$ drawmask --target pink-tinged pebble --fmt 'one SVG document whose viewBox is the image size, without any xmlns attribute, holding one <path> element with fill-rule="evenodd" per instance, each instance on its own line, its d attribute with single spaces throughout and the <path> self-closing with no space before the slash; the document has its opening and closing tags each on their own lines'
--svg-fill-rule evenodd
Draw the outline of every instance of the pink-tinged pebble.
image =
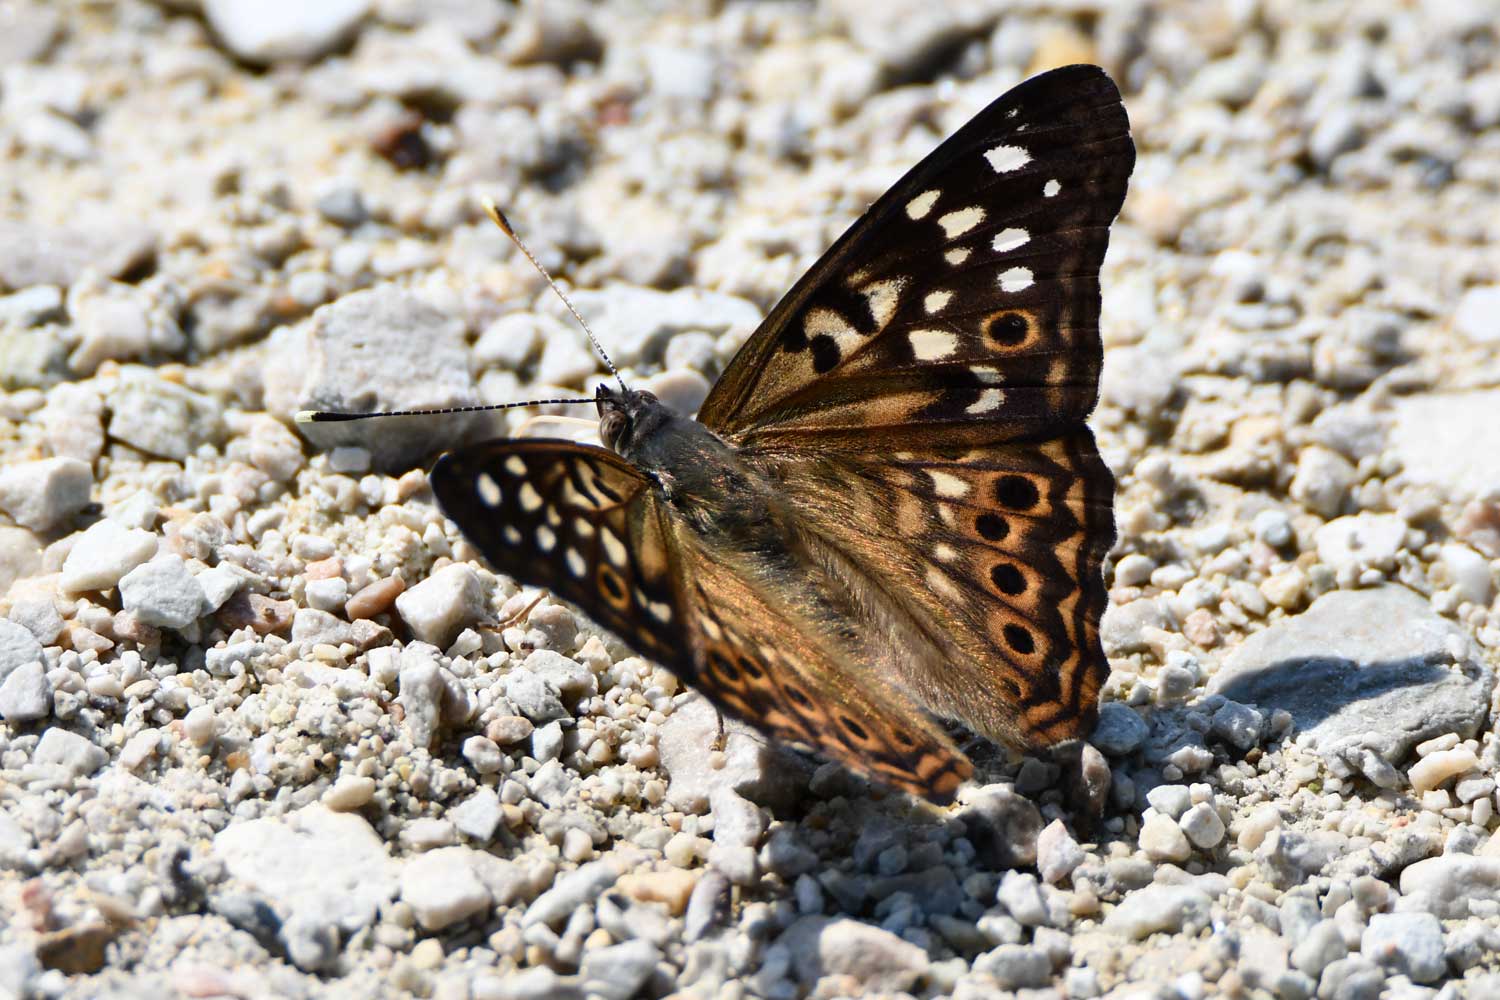
<svg viewBox="0 0 1500 1000">
<path fill-rule="evenodd" d="M 350 597 L 345 606 L 346 613 L 350 620 L 368 619 L 389 609 L 397 598 L 406 588 L 404 581 L 398 576 L 392 576 L 369 584 Z"/>
<path fill-rule="evenodd" d="M 314 580 L 331 579 L 342 575 L 342 559 L 337 556 L 331 556 L 326 558 L 307 563 L 304 569 L 304 577 L 308 580 Z"/>
</svg>

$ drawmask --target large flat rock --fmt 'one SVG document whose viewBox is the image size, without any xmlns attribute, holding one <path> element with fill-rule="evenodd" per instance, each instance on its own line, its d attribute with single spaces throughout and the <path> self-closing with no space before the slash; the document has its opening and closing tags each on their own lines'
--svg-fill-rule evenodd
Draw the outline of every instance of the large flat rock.
<svg viewBox="0 0 1500 1000">
<path fill-rule="evenodd" d="M 1394 418 L 1389 443 L 1402 461 L 1406 476 L 1416 481 L 1443 487 L 1460 496 L 1478 495 L 1500 486 L 1500 397 L 1500 388 L 1467 392 L 1422 394 L 1398 399 L 1394 405 Z"/>
<path fill-rule="evenodd" d="M 1252 636 L 1230 655 L 1209 685 L 1211 691 L 1240 702 L 1291 712 L 1299 731 L 1313 738 L 1313 748 L 1330 759 L 1341 757 L 1354 764 L 1367 749 L 1391 764 L 1399 763 L 1416 743 L 1451 731 L 1467 738 L 1477 732 L 1487 716 L 1495 676 L 1471 638 L 1457 625 L 1437 615 L 1425 599 L 1403 587 L 1392 585 L 1368 590 L 1332 592 L 1319 598 L 1304 612 Z"/>
</svg>

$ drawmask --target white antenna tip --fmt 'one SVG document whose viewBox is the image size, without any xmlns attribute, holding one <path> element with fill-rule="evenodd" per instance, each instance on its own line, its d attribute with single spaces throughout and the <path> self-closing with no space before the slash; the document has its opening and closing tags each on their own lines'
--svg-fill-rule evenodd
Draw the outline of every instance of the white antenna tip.
<svg viewBox="0 0 1500 1000">
<path fill-rule="evenodd" d="M 488 218 L 508 236 L 514 239 L 514 232 L 507 220 L 492 198 L 485 196 L 480 198 L 481 206 Z"/>
<path fill-rule="evenodd" d="M 317 422 L 318 411 L 312 410 L 299 410 L 294 417 L 294 422 L 300 424 L 307 424 Z"/>
</svg>

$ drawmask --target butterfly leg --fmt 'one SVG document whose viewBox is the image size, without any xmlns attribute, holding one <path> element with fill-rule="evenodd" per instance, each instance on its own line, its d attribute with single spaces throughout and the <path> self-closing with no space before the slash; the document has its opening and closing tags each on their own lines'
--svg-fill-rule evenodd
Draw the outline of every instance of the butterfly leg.
<svg viewBox="0 0 1500 1000">
<path fill-rule="evenodd" d="M 523 608 L 500 622 L 496 623 L 495 628 L 502 629 L 509 627 L 525 619 L 541 602 L 545 596 L 545 592 L 541 592 Z"/>
<path fill-rule="evenodd" d="M 717 727 L 717 733 L 712 745 L 713 752 L 720 753 L 725 750 L 727 743 L 727 738 L 723 714 L 715 706 L 715 712 Z"/>
</svg>

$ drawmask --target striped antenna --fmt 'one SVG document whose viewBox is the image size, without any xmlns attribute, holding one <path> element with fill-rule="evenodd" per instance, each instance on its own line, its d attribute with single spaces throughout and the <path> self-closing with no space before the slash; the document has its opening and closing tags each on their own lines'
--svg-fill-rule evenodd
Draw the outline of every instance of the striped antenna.
<svg viewBox="0 0 1500 1000">
<path fill-rule="evenodd" d="M 422 416 L 483 412 L 550 404 L 580 404 L 597 402 L 591 398 L 552 399 L 533 400 L 499 404 L 490 404 L 443 408 L 352 413 L 317 410 L 304 410 L 297 412 L 294 419 L 298 424 L 344 422 L 385 417 Z"/>
<path fill-rule="evenodd" d="M 587 335 L 592 345 L 610 372 L 616 379 L 625 393 L 629 391 L 618 371 L 583 317 L 554 281 L 550 274 L 520 238 L 493 200 L 486 197 L 481 199 L 481 205 L 488 217 L 516 246 L 545 280 L 551 289 L 560 299 Z"/>
</svg>

